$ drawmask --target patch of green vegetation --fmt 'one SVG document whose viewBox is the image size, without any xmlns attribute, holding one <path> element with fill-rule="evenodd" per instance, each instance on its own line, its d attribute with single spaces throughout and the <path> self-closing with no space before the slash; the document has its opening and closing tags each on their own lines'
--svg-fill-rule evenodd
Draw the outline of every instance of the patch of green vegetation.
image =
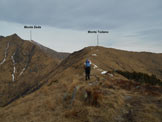
<svg viewBox="0 0 162 122">
<path fill-rule="evenodd" d="M 141 83 L 148 83 L 152 85 L 158 85 L 162 86 L 162 81 L 156 77 L 156 76 L 152 74 L 151 76 L 145 73 L 137 72 L 131 72 L 118 70 L 116 72 L 120 74 L 129 79 L 134 80 Z"/>
</svg>

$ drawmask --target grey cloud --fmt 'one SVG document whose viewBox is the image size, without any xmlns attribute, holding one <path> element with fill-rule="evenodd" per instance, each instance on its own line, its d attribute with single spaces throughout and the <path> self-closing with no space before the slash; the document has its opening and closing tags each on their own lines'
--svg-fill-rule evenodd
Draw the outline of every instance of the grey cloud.
<svg viewBox="0 0 162 122">
<path fill-rule="evenodd" d="M 162 32 L 162 1 L 160 0 L 101 0 L 46 0 L 42 1 L 42 0 L 1 0 L 0 3 L 0 20 L 18 23 L 26 25 L 26 24 L 45 25 L 52 26 L 58 28 L 65 28 L 77 30 L 81 30 L 100 29 L 110 30 L 110 33 L 116 33 L 112 38 L 113 42 L 108 45 L 113 45 L 114 42 L 114 36 L 120 36 L 115 39 L 119 39 L 125 36 L 129 38 L 133 38 L 140 39 L 144 41 L 157 41 L 159 44 L 162 40 L 161 34 Z M 120 35 L 116 35 L 121 31 Z"/>
<path fill-rule="evenodd" d="M 152 21 L 155 22 L 162 20 L 162 12 L 160 13 L 162 9 L 161 6 L 162 2 L 159 0 L 121 0 L 123 1 L 115 0 L 87 0 L 83 1 L 79 0 L 48 0 L 44 1 L 40 0 L 25 0 L 27 1 L 19 0 L 2 0 L 0 3 L 0 20 L 8 21 L 13 22 L 24 24 L 36 24 L 47 25 L 56 27 L 61 28 L 84 29 L 93 29 L 97 28 L 108 29 L 112 29 L 127 25 L 128 24 L 135 24 L 133 23 L 143 24 L 144 22 L 151 23 Z"/>
<path fill-rule="evenodd" d="M 153 29 L 150 29 L 139 32 L 138 35 L 139 36 L 146 41 L 158 41 L 162 43 L 162 35 L 161 37 L 162 32 L 162 28 L 157 28 Z"/>
</svg>

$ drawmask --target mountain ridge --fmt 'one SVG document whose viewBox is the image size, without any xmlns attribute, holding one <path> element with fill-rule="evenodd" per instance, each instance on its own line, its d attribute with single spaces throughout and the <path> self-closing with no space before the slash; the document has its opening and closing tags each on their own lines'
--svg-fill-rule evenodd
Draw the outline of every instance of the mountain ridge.
<svg viewBox="0 0 162 122">
<path fill-rule="evenodd" d="M 81 69 L 82 69 L 84 62 L 87 58 L 91 60 L 93 64 L 91 65 L 99 65 L 101 68 L 112 72 L 113 71 L 118 70 L 129 71 L 134 72 L 132 71 L 147 73 L 150 75 L 153 74 L 157 76 L 158 76 L 158 78 L 162 79 L 162 73 L 161 75 L 162 66 L 161 62 L 162 58 L 162 54 L 157 54 L 146 52 L 145 53 L 141 52 L 135 52 L 123 51 L 115 49 L 110 48 L 96 47 L 88 47 L 73 53 L 60 64 L 60 69 L 61 67 L 63 68 L 73 66 L 75 63 L 80 62 L 76 67 L 78 67 Z M 57 70 L 58 73 L 59 69 L 59 67 Z M 149 61 L 148 59 L 150 58 L 151 60 Z M 97 57 L 97 61 L 96 59 Z M 66 65 L 67 63 L 67 67 Z"/>
<path fill-rule="evenodd" d="M 162 94 L 161 96 L 162 86 L 158 85 L 159 84 L 154 85 L 150 83 L 144 83 L 135 79 L 130 79 L 119 73 L 118 71 L 127 72 L 135 77 L 133 73 L 135 72 L 140 75 L 140 77 L 146 76 L 148 78 L 155 75 L 157 78 L 161 79 L 162 74 L 161 69 L 162 71 L 162 54 L 131 52 L 108 48 L 90 46 L 71 54 L 56 65 L 51 66 L 53 62 L 50 55 L 44 57 L 50 60 L 44 60 L 40 62 L 47 64 L 40 68 L 41 72 L 49 72 L 42 74 L 42 76 L 34 74 L 36 76 L 34 81 L 41 81 L 42 86 L 38 88 L 39 85 L 35 85 L 38 89 L 31 93 L 20 97 L 6 106 L 0 108 L 0 121 L 8 122 L 13 121 L 17 122 L 22 121 L 37 121 L 41 122 L 45 121 L 52 122 L 54 121 L 59 122 L 105 122 L 109 121 L 114 122 L 131 122 L 129 121 L 138 122 L 140 121 L 145 122 L 158 122 L 162 121 L 161 115 L 162 113 Z M 91 68 L 91 80 L 85 81 L 84 64 L 87 58 L 92 61 Z M 39 63 L 36 57 L 38 54 L 44 59 L 39 52 L 35 52 L 35 59 L 33 55 L 30 64 L 32 64 L 34 59 Z M 33 75 L 31 77 L 27 74 L 31 72 L 25 72 L 28 78 L 32 79 Z M 29 70 L 36 70 L 30 65 Z M 19 85 L 17 88 L 24 87 L 24 82 L 23 85 Z M 48 66 L 48 70 L 44 71 Z M 26 85 L 29 82 L 25 82 Z"/>
<path fill-rule="evenodd" d="M 52 70 L 56 68 L 56 67 L 61 61 L 64 58 L 68 55 L 70 54 L 66 53 L 68 54 L 62 56 L 62 59 L 58 56 L 62 55 L 61 53 L 59 54 L 58 55 L 56 51 L 49 50 L 53 55 L 52 57 L 48 52 L 48 48 L 47 48 L 43 46 L 41 47 L 46 48 L 47 51 L 45 51 L 35 44 L 30 41 L 24 40 L 20 38 L 17 34 L 13 34 L 13 35 L 8 36 L 1 39 L 0 44 L 0 87 L 1 87 L 0 91 L 1 97 L 0 102 L 0 106 L 4 106 L 10 103 L 16 99 L 20 96 L 21 96 L 33 89 L 37 89 L 34 87 L 39 87 L 46 81 L 42 81 L 42 79 L 48 75 Z"/>
</svg>

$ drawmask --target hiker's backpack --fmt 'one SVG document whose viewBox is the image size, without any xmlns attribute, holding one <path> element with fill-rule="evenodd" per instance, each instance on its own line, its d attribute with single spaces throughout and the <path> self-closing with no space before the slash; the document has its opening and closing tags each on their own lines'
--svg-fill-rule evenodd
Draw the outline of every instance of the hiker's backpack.
<svg viewBox="0 0 162 122">
<path fill-rule="evenodd" d="M 86 67 L 90 67 L 91 63 L 90 65 L 90 61 L 86 60 Z"/>
</svg>

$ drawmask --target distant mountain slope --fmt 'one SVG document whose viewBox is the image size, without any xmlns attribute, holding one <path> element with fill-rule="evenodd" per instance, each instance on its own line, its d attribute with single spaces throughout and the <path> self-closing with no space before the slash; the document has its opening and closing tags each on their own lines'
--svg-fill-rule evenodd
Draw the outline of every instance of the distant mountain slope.
<svg viewBox="0 0 162 122">
<path fill-rule="evenodd" d="M 87 47 L 89 48 L 85 48 L 72 54 L 61 63 L 58 67 L 55 73 L 57 75 L 59 75 L 58 71 L 59 72 L 64 73 L 64 70 L 70 73 L 73 72 L 73 74 L 72 75 L 76 73 L 82 73 L 82 75 L 84 74 L 83 65 L 85 61 L 87 58 L 91 60 L 92 62 L 92 66 L 97 68 L 94 68 L 99 72 L 101 72 L 105 70 L 108 71 L 113 72 L 117 70 L 119 70 L 133 72 L 133 71 L 138 72 L 146 73 L 149 75 L 155 74 L 154 75 L 158 76 L 156 77 L 162 80 L 162 54 L 159 54 L 147 52 L 131 52 L 120 50 L 108 48 L 100 47 Z"/>
<path fill-rule="evenodd" d="M 46 82 L 45 78 L 47 77 L 49 73 L 53 71 L 60 62 L 61 60 L 65 58 L 68 54 L 63 55 L 60 53 L 55 52 L 57 51 L 53 51 L 43 46 L 40 47 L 40 46 L 35 43 L 21 39 L 20 37 L 15 34 L 10 36 L 0 38 L 0 106 L 2 106 L 6 105 L 15 99 L 34 90 L 38 88 L 44 83 Z"/>
<path fill-rule="evenodd" d="M 1 36 L 0 35 L 0 40 L 5 37 Z"/>
<path fill-rule="evenodd" d="M 71 53 L 59 52 L 57 52 L 40 44 L 34 41 L 31 42 L 39 46 L 43 51 L 52 56 L 55 58 L 57 58 L 61 60 L 65 59 L 67 57 L 69 57 L 67 56 Z"/>
</svg>

